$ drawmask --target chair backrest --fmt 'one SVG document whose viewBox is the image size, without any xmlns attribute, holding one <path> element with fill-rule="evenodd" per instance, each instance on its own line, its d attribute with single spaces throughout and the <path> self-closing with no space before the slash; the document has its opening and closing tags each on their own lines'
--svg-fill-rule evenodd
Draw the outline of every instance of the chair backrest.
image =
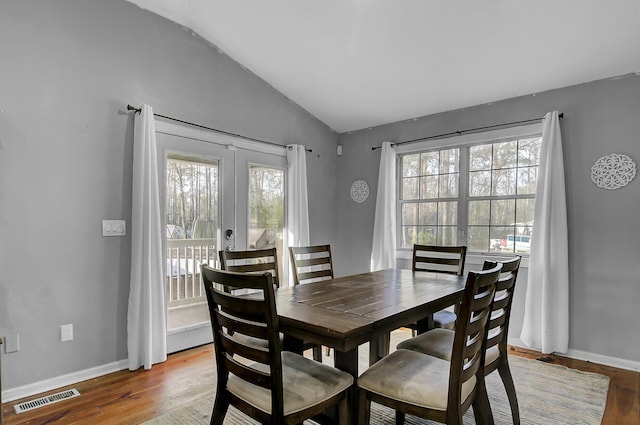
<svg viewBox="0 0 640 425">
<path fill-rule="evenodd" d="M 293 271 L 294 285 L 306 283 L 313 281 L 331 279 L 334 277 L 330 245 L 319 245 L 317 246 L 295 247 L 289 247 L 291 266 Z"/>
<path fill-rule="evenodd" d="M 462 403 L 470 404 L 473 400 L 462 400 L 462 387 L 472 379 L 484 379 L 484 354 L 487 326 L 491 312 L 491 306 L 494 296 L 496 283 L 500 275 L 501 265 L 498 265 L 492 269 L 468 273 L 463 296 L 458 313 L 455 329 L 455 335 L 450 366 L 449 397 L 450 406 L 463 405 L 463 412 L 469 406 Z"/>
<path fill-rule="evenodd" d="M 454 274 L 462 276 L 466 258 L 467 246 L 448 246 L 422 245 L 414 244 L 413 251 L 412 271 L 421 271 L 440 272 Z"/>
<path fill-rule="evenodd" d="M 489 270 L 502 263 L 501 274 L 496 284 L 496 289 L 492 306 L 492 312 L 488 326 L 487 345 L 487 350 L 498 345 L 501 355 L 506 355 L 506 349 L 510 317 L 514 290 L 521 260 L 520 255 L 510 259 L 498 262 L 492 261 L 484 261 L 483 270 Z"/>
<path fill-rule="evenodd" d="M 239 251 L 219 251 L 220 262 L 222 270 L 243 273 L 252 273 L 271 272 L 275 286 L 279 288 L 279 277 L 277 255 L 276 248 L 268 248 L 266 249 Z"/>
<path fill-rule="evenodd" d="M 273 418 L 282 418 L 284 414 L 283 402 L 282 363 L 281 355 L 282 347 L 279 333 L 272 273 L 267 272 L 258 275 L 217 270 L 202 264 L 201 271 L 208 303 L 214 339 L 217 373 L 217 394 L 229 397 L 232 404 L 251 416 L 255 416 L 254 408 L 228 390 L 227 385 L 230 373 L 236 378 L 251 384 L 271 390 Z M 253 293 L 252 297 L 232 295 L 242 289 Z M 252 344 L 257 340 L 268 341 L 268 344 Z"/>
</svg>

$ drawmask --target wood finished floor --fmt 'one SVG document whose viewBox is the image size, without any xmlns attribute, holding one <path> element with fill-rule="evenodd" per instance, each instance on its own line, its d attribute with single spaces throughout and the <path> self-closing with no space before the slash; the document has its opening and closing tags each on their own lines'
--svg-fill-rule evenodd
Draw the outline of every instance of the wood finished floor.
<svg viewBox="0 0 640 425">
<path fill-rule="evenodd" d="M 77 388 L 83 396 L 16 415 L 12 407 L 25 399 L 3 404 L 4 425 L 49 424 L 119 424 L 138 424 L 196 400 L 210 391 L 215 378 L 213 346 L 210 344 L 170 355 L 166 362 L 155 366 L 149 371 L 121 371 L 43 394 L 52 394 L 67 388 Z M 535 351 L 512 348 L 512 354 L 530 358 L 548 357 L 548 362 L 564 365 L 571 368 L 607 375 L 611 378 L 606 407 L 602 425 L 640 425 L 640 373 L 557 356 L 542 356 Z"/>
</svg>

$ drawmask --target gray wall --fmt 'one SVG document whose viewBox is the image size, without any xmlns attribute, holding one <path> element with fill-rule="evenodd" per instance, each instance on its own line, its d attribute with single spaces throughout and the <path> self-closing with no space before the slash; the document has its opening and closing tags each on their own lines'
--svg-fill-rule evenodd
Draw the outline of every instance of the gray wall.
<svg viewBox="0 0 640 425">
<path fill-rule="evenodd" d="M 189 31 L 123 1 L 83 0 L 2 0 L 0 8 L 0 336 L 19 332 L 21 351 L 3 355 L 2 377 L 5 390 L 126 359 L 126 323 L 130 266 L 130 237 L 102 238 L 101 219 L 125 219 L 130 226 L 133 116 L 124 112 L 127 104 L 149 104 L 159 113 L 273 142 L 304 144 L 314 150 L 308 161 L 312 240 L 333 240 L 336 176 L 335 150 L 337 135 L 287 98 Z M 74 323 L 74 341 L 59 343 L 59 324 Z"/>
<path fill-rule="evenodd" d="M 635 312 L 640 304 L 640 227 L 637 220 L 640 207 L 640 175 L 625 188 L 610 191 L 598 188 L 590 181 L 590 170 L 597 158 L 610 153 L 626 153 L 640 165 L 640 75 L 628 75 L 622 77 L 594 82 L 425 117 L 340 135 L 338 140 L 344 147 L 344 156 L 338 160 L 338 236 L 336 252 L 341 261 L 336 262 L 339 274 L 366 271 L 369 267 L 380 151 L 371 151 L 371 146 L 380 146 L 382 141 L 402 141 L 460 130 L 539 117 L 552 110 L 564 111 L 565 117 L 561 124 L 563 138 L 568 210 L 570 265 L 570 349 L 640 363 L 640 339 Z M 517 337 L 521 331 L 526 279 L 519 279 L 510 337 Z M 363 205 L 350 201 L 348 189 L 352 181 L 362 178 L 370 183 L 372 195 Z"/>
</svg>

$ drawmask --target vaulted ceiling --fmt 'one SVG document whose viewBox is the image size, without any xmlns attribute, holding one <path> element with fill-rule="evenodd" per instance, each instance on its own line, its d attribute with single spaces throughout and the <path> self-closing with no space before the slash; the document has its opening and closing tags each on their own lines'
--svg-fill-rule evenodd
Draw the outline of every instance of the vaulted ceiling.
<svg viewBox="0 0 640 425">
<path fill-rule="evenodd" d="M 640 1 L 630 0 L 232 0 L 126 0 L 192 30 L 339 133 L 350 131 L 581 83 L 640 71 Z"/>
</svg>

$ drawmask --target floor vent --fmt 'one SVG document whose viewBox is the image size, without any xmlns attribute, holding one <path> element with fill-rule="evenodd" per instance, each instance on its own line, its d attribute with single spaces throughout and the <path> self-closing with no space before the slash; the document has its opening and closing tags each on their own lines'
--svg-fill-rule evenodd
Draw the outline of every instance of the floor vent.
<svg viewBox="0 0 640 425">
<path fill-rule="evenodd" d="M 18 414 L 26 412 L 41 407 L 54 403 L 78 396 L 81 394 L 74 388 L 69 390 L 43 397 L 18 404 L 14 406 L 15 413 Z"/>
</svg>

